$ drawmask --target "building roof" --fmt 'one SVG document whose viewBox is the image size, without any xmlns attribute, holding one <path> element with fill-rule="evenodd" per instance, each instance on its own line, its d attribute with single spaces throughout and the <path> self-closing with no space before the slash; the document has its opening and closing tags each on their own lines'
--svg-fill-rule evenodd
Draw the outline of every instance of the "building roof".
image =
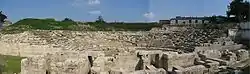
<svg viewBox="0 0 250 74">
<path fill-rule="evenodd" d="M 208 17 L 182 17 L 178 16 L 175 18 L 169 19 L 172 20 L 204 20 Z"/>
</svg>

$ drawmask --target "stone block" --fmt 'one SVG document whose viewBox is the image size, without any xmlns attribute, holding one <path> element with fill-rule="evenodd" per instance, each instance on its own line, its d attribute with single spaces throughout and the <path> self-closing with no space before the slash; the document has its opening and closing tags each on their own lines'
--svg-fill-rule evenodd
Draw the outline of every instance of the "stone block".
<svg viewBox="0 0 250 74">
<path fill-rule="evenodd" d="M 168 56 L 167 60 L 168 62 L 167 61 L 168 65 L 168 69 L 172 69 L 173 66 L 189 66 L 194 65 L 195 59 L 197 56 L 195 53 L 186 53 L 182 54 L 176 54 L 178 55 L 172 54 L 167 54 Z"/>
<path fill-rule="evenodd" d="M 22 60 L 21 65 L 22 70 L 21 73 L 24 74 L 87 74 L 89 72 L 90 68 L 90 64 L 87 58 L 87 57 L 82 56 L 78 56 L 82 54 L 81 53 L 75 52 L 65 52 L 61 53 L 47 54 L 43 56 L 31 57 Z"/>
<path fill-rule="evenodd" d="M 244 49 L 241 49 L 236 51 L 237 61 L 241 61 L 245 60 L 249 58 L 249 52 L 248 51 Z"/>
</svg>

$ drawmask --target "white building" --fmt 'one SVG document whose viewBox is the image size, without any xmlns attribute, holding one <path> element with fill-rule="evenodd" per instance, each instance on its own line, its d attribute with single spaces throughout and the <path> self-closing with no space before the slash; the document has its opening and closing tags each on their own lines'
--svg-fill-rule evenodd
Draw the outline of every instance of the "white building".
<svg viewBox="0 0 250 74">
<path fill-rule="evenodd" d="M 208 17 L 182 17 L 178 16 L 175 18 L 170 19 L 170 24 L 173 25 L 187 25 L 196 24 L 200 24 L 209 23 L 209 22 L 206 18 Z"/>
</svg>

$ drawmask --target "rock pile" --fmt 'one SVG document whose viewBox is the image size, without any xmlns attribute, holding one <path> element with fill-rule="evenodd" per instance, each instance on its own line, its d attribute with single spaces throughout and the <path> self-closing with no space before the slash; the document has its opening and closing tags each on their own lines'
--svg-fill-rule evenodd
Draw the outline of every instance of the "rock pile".
<svg viewBox="0 0 250 74">
<path fill-rule="evenodd" d="M 201 46 L 201 44 L 211 42 L 211 43 L 215 42 L 215 39 L 222 36 L 224 34 L 223 30 L 213 29 L 199 29 L 189 28 L 185 30 L 186 31 L 182 30 L 173 32 L 163 33 L 161 32 L 149 34 L 148 37 L 150 38 L 147 46 L 150 47 L 156 47 L 169 48 L 173 48 L 178 50 L 179 49 L 185 52 L 192 52 L 196 46 Z"/>
</svg>

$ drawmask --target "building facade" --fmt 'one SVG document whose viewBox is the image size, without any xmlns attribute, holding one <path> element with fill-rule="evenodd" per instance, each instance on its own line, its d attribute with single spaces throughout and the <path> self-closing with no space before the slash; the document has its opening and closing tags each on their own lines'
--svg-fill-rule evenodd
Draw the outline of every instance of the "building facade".
<svg viewBox="0 0 250 74">
<path fill-rule="evenodd" d="M 175 18 L 170 19 L 170 24 L 173 25 L 187 25 L 198 24 L 202 24 L 209 23 L 209 20 L 205 19 L 208 17 L 182 17 L 178 16 Z"/>
<path fill-rule="evenodd" d="M 170 20 L 159 20 L 159 23 L 163 25 L 166 24 L 170 24 Z"/>
</svg>

